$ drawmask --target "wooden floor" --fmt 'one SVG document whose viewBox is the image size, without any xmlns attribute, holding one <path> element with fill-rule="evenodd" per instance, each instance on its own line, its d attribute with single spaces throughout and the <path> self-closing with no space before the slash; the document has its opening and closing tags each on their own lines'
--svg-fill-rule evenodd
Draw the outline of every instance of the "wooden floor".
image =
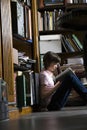
<svg viewBox="0 0 87 130">
<path fill-rule="evenodd" d="M 0 121 L 0 130 L 11 130 L 9 129 L 16 130 L 87 130 L 87 106 L 83 106 L 81 107 L 66 107 L 61 110 L 62 111 L 50 112 L 40 112 L 28 114 L 24 116 L 21 116 L 21 118 L 12 120 L 8 120 Z"/>
</svg>

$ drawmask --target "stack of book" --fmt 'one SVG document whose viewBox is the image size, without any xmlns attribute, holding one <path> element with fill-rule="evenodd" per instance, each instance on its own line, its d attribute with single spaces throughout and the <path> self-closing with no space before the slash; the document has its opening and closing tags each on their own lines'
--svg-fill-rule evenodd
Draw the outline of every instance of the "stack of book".
<svg viewBox="0 0 87 130">
<path fill-rule="evenodd" d="M 63 71 L 68 68 L 71 68 L 79 78 L 86 76 L 85 75 L 85 68 L 83 64 L 83 58 L 70 58 L 67 60 L 67 64 L 63 64 L 63 66 L 61 66 L 61 70 Z"/>
</svg>

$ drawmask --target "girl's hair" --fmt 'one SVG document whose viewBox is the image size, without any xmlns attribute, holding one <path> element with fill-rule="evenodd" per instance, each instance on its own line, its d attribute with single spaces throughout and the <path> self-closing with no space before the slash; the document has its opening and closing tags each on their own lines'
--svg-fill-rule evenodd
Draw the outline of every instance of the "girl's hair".
<svg viewBox="0 0 87 130">
<path fill-rule="evenodd" d="M 49 51 L 44 55 L 43 60 L 43 61 L 45 69 L 47 69 L 50 65 L 52 63 L 59 63 L 60 62 L 60 58 L 56 53 Z"/>
</svg>

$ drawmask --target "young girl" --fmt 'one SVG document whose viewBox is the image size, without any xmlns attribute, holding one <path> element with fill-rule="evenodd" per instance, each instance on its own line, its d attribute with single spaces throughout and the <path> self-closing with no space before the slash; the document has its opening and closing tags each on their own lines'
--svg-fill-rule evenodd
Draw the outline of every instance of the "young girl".
<svg viewBox="0 0 87 130">
<path fill-rule="evenodd" d="M 60 66 L 59 62 L 60 64 L 60 59 L 56 53 L 50 51 L 46 53 L 43 58 L 44 68 L 40 73 L 40 89 L 41 103 L 41 107 L 43 108 L 47 108 L 49 112 L 50 111 L 59 110 L 63 107 L 64 107 L 65 104 L 70 93 L 72 89 L 73 88 L 81 97 L 83 99 L 86 101 L 87 101 L 87 90 L 83 85 L 76 75 L 74 73 L 70 73 L 67 75 L 66 76 L 63 80 L 64 81 L 57 81 L 55 84 L 54 80 L 55 82 L 55 77 L 54 73 L 57 68 L 58 70 L 59 65 Z"/>
</svg>

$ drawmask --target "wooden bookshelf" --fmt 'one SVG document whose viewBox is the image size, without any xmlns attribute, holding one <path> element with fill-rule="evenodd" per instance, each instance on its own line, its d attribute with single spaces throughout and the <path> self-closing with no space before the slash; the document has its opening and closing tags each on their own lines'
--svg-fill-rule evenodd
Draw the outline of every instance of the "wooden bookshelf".
<svg viewBox="0 0 87 130">
<path fill-rule="evenodd" d="M 0 59 L 0 74 L 1 78 L 2 78 L 6 81 L 8 89 L 8 98 L 9 112 L 9 116 L 11 119 L 16 117 L 22 114 L 26 114 L 30 112 L 32 112 L 32 110 L 31 106 L 27 107 L 24 107 L 20 113 L 19 109 L 16 107 L 17 106 L 13 104 L 14 100 L 14 72 L 13 51 L 13 47 L 19 51 L 25 52 L 28 57 L 29 55 L 29 58 L 37 58 L 36 55 L 36 42 L 35 38 L 37 38 L 33 31 L 34 39 L 34 40 L 30 38 L 30 35 L 27 36 L 26 33 L 27 33 L 27 29 L 30 29 L 31 26 L 31 32 L 32 30 L 32 24 L 34 24 L 34 30 L 36 33 L 36 27 L 35 29 L 36 24 L 33 22 L 37 22 L 33 19 L 30 25 L 30 21 L 26 21 L 30 19 L 27 18 L 29 17 L 25 18 L 26 13 L 29 13 L 26 11 L 30 10 L 30 11 L 34 8 L 33 4 L 31 8 L 30 5 L 27 5 L 24 3 L 19 2 L 19 1 L 20 0 L 15 1 L 5 0 L 1 0 L 1 5 L 0 3 L 1 8 L 1 12 L 0 14 L 1 18 L 0 25 Z M 25 31 L 24 37 L 19 36 L 17 28 L 17 18 L 15 8 L 11 8 L 12 7 L 11 2 L 18 2 L 22 5 L 23 7 L 24 15 L 24 26 L 27 27 L 23 30 Z M 13 26 L 14 26 L 15 33 L 14 31 L 13 31 Z M 32 2 L 37 2 L 34 0 L 32 0 Z M 13 13 L 12 14 L 12 10 L 10 9 L 13 9 Z M 30 27 L 26 25 L 29 24 L 30 26 Z M 12 22 L 12 18 L 14 18 L 14 19 Z M 15 21 L 16 23 L 15 25 L 14 23 Z M 35 3 L 34 3 L 35 5 L 37 4 Z M 37 52 L 39 52 L 38 49 Z M 35 9 L 34 11 L 36 11 Z M 11 23 L 13 22 L 13 24 Z M 37 42 L 38 44 L 38 41 Z M 16 116 L 15 115 L 16 113 Z"/>
<path fill-rule="evenodd" d="M 39 35 L 47 35 L 60 34 L 66 34 L 64 33 L 68 34 L 72 34 L 73 32 L 73 30 L 67 29 L 59 28 L 56 30 L 51 30 L 43 31 L 39 31 Z"/>
</svg>

